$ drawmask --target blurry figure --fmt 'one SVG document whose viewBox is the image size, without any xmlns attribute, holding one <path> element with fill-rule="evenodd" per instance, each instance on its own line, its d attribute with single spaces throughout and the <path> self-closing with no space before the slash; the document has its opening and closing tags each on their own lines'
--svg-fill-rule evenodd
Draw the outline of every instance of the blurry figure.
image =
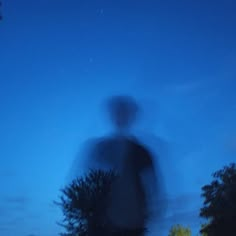
<svg viewBox="0 0 236 236">
<path fill-rule="evenodd" d="M 150 195 L 156 194 L 158 195 L 160 189 L 159 188 L 152 155 L 147 148 L 138 141 L 134 136 L 130 135 L 130 129 L 137 117 L 139 110 L 138 106 L 134 100 L 128 96 L 115 96 L 108 100 L 107 105 L 109 117 L 115 131 L 112 135 L 90 142 L 88 149 L 89 154 L 86 163 L 86 168 L 91 169 L 113 170 L 117 173 L 119 177 L 113 185 L 111 193 L 109 197 L 109 206 L 107 211 L 104 215 L 104 217 L 109 223 L 112 228 L 116 228 L 132 230 L 145 228 L 148 219 L 150 215 L 148 208 L 148 202 Z M 148 172 L 149 180 L 152 184 L 152 190 L 148 192 L 145 187 L 147 179 L 143 177 Z"/>
<path fill-rule="evenodd" d="M 107 103 L 108 110 L 110 119 L 117 133 L 125 132 L 129 131 L 128 130 L 134 123 L 138 114 L 139 109 L 137 105 L 133 99 L 131 97 L 127 96 L 115 96 L 117 97 L 112 97 Z"/>
</svg>

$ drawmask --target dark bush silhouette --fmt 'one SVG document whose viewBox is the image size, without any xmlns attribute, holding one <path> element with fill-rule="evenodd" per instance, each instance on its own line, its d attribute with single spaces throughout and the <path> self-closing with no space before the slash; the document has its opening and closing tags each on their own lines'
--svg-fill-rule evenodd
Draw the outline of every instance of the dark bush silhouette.
<svg viewBox="0 0 236 236">
<path fill-rule="evenodd" d="M 145 229 L 137 229 L 133 230 L 123 229 L 114 228 L 106 219 L 105 213 L 107 208 L 107 200 L 112 184 L 115 179 L 119 178 L 114 171 L 107 172 L 99 170 L 92 170 L 84 177 L 78 178 L 73 181 L 70 185 L 61 190 L 62 194 L 59 202 L 54 202 L 61 208 L 63 212 L 64 218 L 60 225 L 64 227 L 66 232 L 61 234 L 63 236 L 106 236 L 110 235 L 119 236 L 134 235 L 132 236 L 142 235 Z"/>
<path fill-rule="evenodd" d="M 210 221 L 202 228 L 201 233 L 205 233 L 209 236 L 220 236 L 224 235 L 231 236 L 236 236 L 236 164 L 231 164 L 228 166 L 226 166 L 222 169 L 214 173 L 213 176 L 214 180 L 208 185 L 203 186 L 202 191 L 203 191 L 202 195 L 205 199 L 203 208 L 201 208 L 200 212 L 200 216 L 205 218 Z"/>
</svg>

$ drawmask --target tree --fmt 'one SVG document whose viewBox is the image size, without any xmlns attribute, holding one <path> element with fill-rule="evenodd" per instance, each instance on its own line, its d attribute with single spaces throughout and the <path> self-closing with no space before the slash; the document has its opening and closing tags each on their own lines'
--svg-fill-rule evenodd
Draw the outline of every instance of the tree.
<svg viewBox="0 0 236 236">
<path fill-rule="evenodd" d="M 198 236 L 208 236 L 206 232 L 201 232 L 203 228 L 204 229 L 207 225 L 206 223 L 201 225 L 200 235 Z"/>
<path fill-rule="evenodd" d="M 191 230 L 188 228 L 186 228 L 180 225 L 176 225 L 171 228 L 169 233 L 168 236 L 191 236 Z"/>
<path fill-rule="evenodd" d="M 116 173 L 112 171 L 106 172 L 99 170 L 92 170 L 84 177 L 78 178 L 73 181 L 70 185 L 61 190 L 62 194 L 59 199 L 60 201 L 54 203 L 61 208 L 64 216 L 62 223 L 58 223 L 65 228 L 66 232 L 61 234 L 61 236 L 108 236 L 112 235 L 117 236 L 133 236 L 142 235 L 146 229 L 129 230 L 125 229 L 121 229 L 115 228 L 110 225 L 106 219 L 105 213 L 108 206 L 108 198 L 112 185 L 113 181 L 118 177 Z"/>
<path fill-rule="evenodd" d="M 105 228 L 105 223 L 100 220 L 104 218 L 103 216 L 106 206 L 106 199 L 111 188 L 112 183 L 116 177 L 115 173 L 111 171 L 109 172 L 105 172 L 98 170 L 94 171 L 90 171 L 85 177 L 78 178 L 73 181 L 70 185 L 61 190 L 62 194 L 60 197 L 60 202 L 54 202 L 60 206 L 63 212 L 64 217 L 62 225 L 66 230 L 66 233 L 60 235 L 67 236 L 84 236 L 91 235 L 95 231 L 101 231 Z"/>
<path fill-rule="evenodd" d="M 208 185 L 203 186 L 202 189 L 203 192 L 201 196 L 205 198 L 204 205 L 200 211 L 200 216 L 208 220 L 207 224 L 201 229 L 200 233 L 205 233 L 209 236 L 220 236 L 224 235 L 231 236 L 236 236 L 236 164 L 230 164 L 229 166 L 225 166 L 220 170 L 214 173 L 213 174 L 213 181 Z"/>
</svg>

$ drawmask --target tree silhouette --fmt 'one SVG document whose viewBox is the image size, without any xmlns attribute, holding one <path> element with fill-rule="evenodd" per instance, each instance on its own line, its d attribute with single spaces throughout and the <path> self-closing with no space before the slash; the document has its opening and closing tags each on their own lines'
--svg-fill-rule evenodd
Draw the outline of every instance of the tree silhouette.
<svg viewBox="0 0 236 236">
<path fill-rule="evenodd" d="M 184 227 L 180 225 L 176 225 L 171 228 L 169 233 L 168 236 L 191 236 L 191 230 L 188 228 Z"/>
<path fill-rule="evenodd" d="M 200 232 L 199 236 L 208 236 L 206 232 L 202 232 L 203 229 L 207 227 L 207 226 L 206 222 L 205 224 L 201 224 Z"/>
<path fill-rule="evenodd" d="M 220 236 L 224 235 L 231 236 L 236 235 L 236 164 L 231 164 L 228 166 L 226 166 L 222 169 L 214 173 L 213 174 L 213 181 L 208 185 L 203 186 L 202 189 L 203 192 L 202 195 L 205 199 L 203 208 L 201 208 L 200 212 L 200 216 L 208 219 L 208 223 L 201 229 L 201 233 L 205 233 L 209 236 Z"/>
<path fill-rule="evenodd" d="M 66 232 L 61 234 L 61 236 L 108 236 L 112 235 L 117 236 L 133 236 L 142 235 L 145 230 L 143 229 L 127 230 L 129 229 L 120 229 L 112 227 L 106 219 L 106 210 L 108 206 L 108 199 L 112 184 L 116 178 L 119 178 L 115 172 L 113 171 L 106 172 L 101 170 L 92 170 L 84 177 L 78 178 L 73 181 L 70 185 L 61 190 L 62 195 L 59 197 L 60 201 L 54 203 L 61 208 L 64 216 L 62 223 L 58 223 L 63 226 Z"/>
</svg>

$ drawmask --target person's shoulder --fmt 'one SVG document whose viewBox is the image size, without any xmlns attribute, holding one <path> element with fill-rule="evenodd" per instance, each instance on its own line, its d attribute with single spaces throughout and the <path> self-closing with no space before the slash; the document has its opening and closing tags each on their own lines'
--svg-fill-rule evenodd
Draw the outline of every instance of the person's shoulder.
<svg viewBox="0 0 236 236">
<path fill-rule="evenodd" d="M 148 148 L 137 138 L 134 136 L 130 136 L 132 137 L 127 137 L 127 142 L 136 150 L 142 152 L 148 152 Z"/>
<path fill-rule="evenodd" d="M 109 150 L 115 143 L 115 138 L 113 137 L 107 136 L 103 136 L 105 137 L 98 137 L 91 139 L 86 142 L 86 148 L 91 151 L 89 152 L 94 152 L 99 153 L 105 150 Z"/>
<path fill-rule="evenodd" d="M 152 154 L 148 147 L 145 145 L 138 139 L 134 137 L 133 137 L 129 139 L 129 141 L 131 148 L 132 155 L 135 159 L 135 163 L 139 165 L 139 166 L 143 168 L 145 167 L 152 166 L 153 164 L 153 159 Z"/>
</svg>

